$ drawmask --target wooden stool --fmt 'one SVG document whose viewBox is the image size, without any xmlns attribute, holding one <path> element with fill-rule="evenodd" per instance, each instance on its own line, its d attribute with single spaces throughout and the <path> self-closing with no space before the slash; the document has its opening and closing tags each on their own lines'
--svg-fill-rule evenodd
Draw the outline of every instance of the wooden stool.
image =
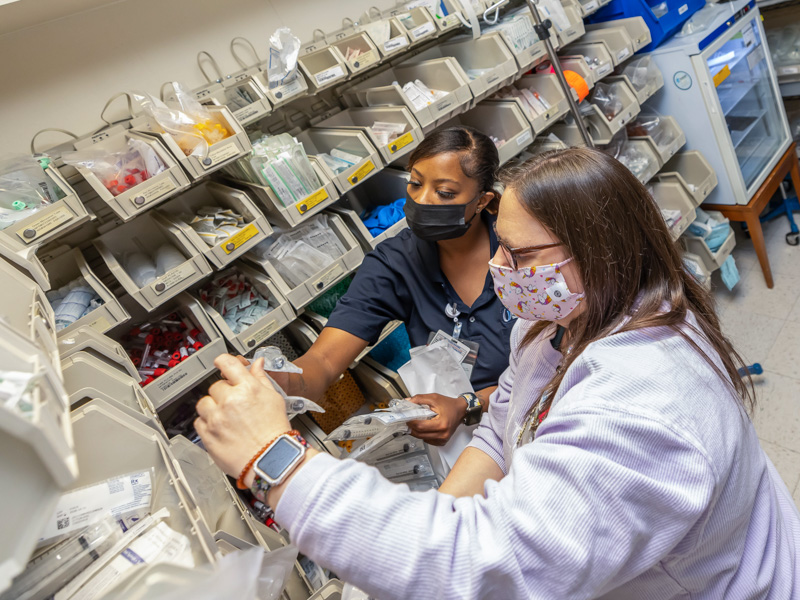
<svg viewBox="0 0 800 600">
<path fill-rule="evenodd" d="M 800 194 L 800 171 L 796 149 L 796 145 L 793 141 L 789 148 L 765 180 L 747 205 L 733 205 L 705 204 L 700 207 L 706 210 L 714 210 L 720 212 L 731 221 L 747 223 L 748 229 L 768 288 L 774 288 L 773 278 L 767 254 L 761 223 L 759 217 L 787 174 L 790 173 L 795 190 Z"/>
</svg>

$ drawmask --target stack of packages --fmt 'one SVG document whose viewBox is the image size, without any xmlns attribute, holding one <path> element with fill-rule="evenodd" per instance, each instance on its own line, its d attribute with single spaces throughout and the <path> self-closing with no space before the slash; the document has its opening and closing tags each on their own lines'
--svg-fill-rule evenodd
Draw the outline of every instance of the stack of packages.
<svg viewBox="0 0 800 600">
<path fill-rule="evenodd" d="M 285 206 L 290 206 L 305 198 L 319 188 L 321 184 L 301 143 L 288 134 L 281 134 L 276 136 L 265 136 L 253 142 L 251 154 L 224 168 L 225 172 L 237 179 L 254 184 L 270 187 L 281 203 Z"/>
<path fill-rule="evenodd" d="M 230 209 L 224 209 L 217 206 L 211 207 L 201 207 L 195 216 L 188 220 L 189 224 L 208 245 L 212 247 L 240 231 L 245 224 L 244 216 Z"/>
<path fill-rule="evenodd" d="M 703 239 L 711 252 L 717 252 L 729 236 L 731 232 L 730 221 L 719 212 L 715 211 L 707 212 L 700 208 L 696 208 L 697 217 L 688 228 L 688 234 Z M 724 262 L 720 268 L 720 274 L 724 284 L 730 291 L 741 280 L 732 254 Z"/>
<path fill-rule="evenodd" d="M 385 146 L 396 139 L 405 132 L 407 128 L 407 124 L 389 122 L 375 121 L 370 128 L 373 134 L 377 139 L 380 144 Z"/>
<path fill-rule="evenodd" d="M 332 170 L 334 174 L 338 174 L 356 165 L 366 158 L 366 154 L 356 154 L 350 150 L 345 150 L 339 147 L 331 149 L 330 153 L 318 153 L 316 156 L 324 162 L 328 168 Z"/>
<path fill-rule="evenodd" d="M 220 273 L 199 291 L 200 298 L 220 314 L 233 333 L 237 335 L 253 325 L 260 319 L 273 310 L 274 306 L 270 305 L 269 298 L 264 297 L 251 283 L 244 274 L 233 268 Z"/>
<path fill-rule="evenodd" d="M 116 196 L 160 173 L 167 168 L 153 148 L 143 141 L 129 137 L 127 141 L 128 148 L 124 151 L 110 152 L 101 148 L 88 148 L 63 154 L 62 159 L 65 164 L 81 166 L 93 173 L 112 195 Z"/>
<path fill-rule="evenodd" d="M 418 79 L 413 80 L 415 81 L 407 82 L 402 86 L 402 90 L 408 99 L 412 104 L 416 110 L 421 110 L 434 102 L 447 96 L 448 92 L 440 90 L 436 90 L 428 87 L 425 83 Z"/>
<path fill-rule="evenodd" d="M 330 226 L 327 215 L 321 213 L 302 226 L 286 232 L 276 229 L 274 234 L 253 248 L 252 252 L 258 257 L 269 261 L 292 288 L 301 284 L 345 254 L 347 250 Z"/>
<path fill-rule="evenodd" d="M 29 156 L 16 156 L 0 161 L 0 230 L 30 216 L 39 210 L 63 198 L 65 194 L 45 175 L 44 170 L 49 165 L 50 159 L 45 157 L 38 160 Z"/>
<path fill-rule="evenodd" d="M 103 304 L 103 300 L 92 287 L 88 285 L 83 277 L 79 277 L 58 289 L 46 292 L 46 296 L 54 311 L 56 328 L 59 331 L 67 327 Z"/>
<path fill-rule="evenodd" d="M 552 106 L 546 98 L 535 90 L 527 88 L 518 88 L 511 86 L 507 86 L 495 93 L 491 98 L 498 99 L 518 99 L 521 103 L 524 110 L 528 118 L 532 120 L 546 113 Z"/>
<path fill-rule="evenodd" d="M 132 252 L 124 255 L 121 262 L 126 272 L 138 287 L 143 288 L 168 271 L 186 262 L 187 258 L 173 245 L 168 242 L 158 247 L 152 256 L 144 252 Z"/>
</svg>

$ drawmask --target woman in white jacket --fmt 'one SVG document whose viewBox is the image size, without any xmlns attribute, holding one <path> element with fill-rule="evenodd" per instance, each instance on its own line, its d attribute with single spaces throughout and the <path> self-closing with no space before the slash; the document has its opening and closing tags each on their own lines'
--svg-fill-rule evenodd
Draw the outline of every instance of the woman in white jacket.
<svg viewBox="0 0 800 600">
<path fill-rule="evenodd" d="M 500 248 L 490 264 L 498 297 L 519 319 L 513 333 L 510 364 L 491 399 L 489 412 L 440 490 L 418 493 L 383 479 L 373 467 L 308 450 L 289 428 L 283 402 L 263 376 L 261 362 L 249 369 L 227 354 L 216 362 L 228 380 L 214 384 L 198 405 L 197 430 L 217 464 L 267 500 L 301 552 L 378 598 L 624 598 L 654 600 L 680 598 L 800 598 L 800 516 L 785 485 L 764 453 L 745 410 L 754 402 L 751 388 L 736 373 L 741 361 L 721 332 L 710 295 L 686 273 L 658 209 L 644 187 L 617 161 L 594 149 L 571 149 L 537 156 L 510 178 L 496 224 Z"/>
</svg>

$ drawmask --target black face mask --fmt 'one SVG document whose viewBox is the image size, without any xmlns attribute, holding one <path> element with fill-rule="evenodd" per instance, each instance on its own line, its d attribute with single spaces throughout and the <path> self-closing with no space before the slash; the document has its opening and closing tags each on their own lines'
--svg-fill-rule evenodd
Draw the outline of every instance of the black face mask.
<svg viewBox="0 0 800 600">
<path fill-rule="evenodd" d="M 482 197 L 482 193 L 467 204 L 457 205 L 432 205 L 416 203 L 407 192 L 404 210 L 409 227 L 418 238 L 432 242 L 457 238 L 465 234 L 470 227 L 477 213 L 468 221 L 466 221 L 466 208 Z"/>
</svg>

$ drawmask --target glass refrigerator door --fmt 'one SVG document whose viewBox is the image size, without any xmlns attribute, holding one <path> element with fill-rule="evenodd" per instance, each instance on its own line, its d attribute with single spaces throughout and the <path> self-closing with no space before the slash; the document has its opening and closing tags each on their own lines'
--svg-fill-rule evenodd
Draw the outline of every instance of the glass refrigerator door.
<svg viewBox="0 0 800 600">
<path fill-rule="evenodd" d="M 706 61 L 714 83 L 733 147 L 748 194 L 760 175 L 786 143 L 786 131 L 783 117 L 767 60 L 767 51 L 755 18 L 750 18 L 743 25 L 742 29 L 721 45 Z"/>
</svg>

